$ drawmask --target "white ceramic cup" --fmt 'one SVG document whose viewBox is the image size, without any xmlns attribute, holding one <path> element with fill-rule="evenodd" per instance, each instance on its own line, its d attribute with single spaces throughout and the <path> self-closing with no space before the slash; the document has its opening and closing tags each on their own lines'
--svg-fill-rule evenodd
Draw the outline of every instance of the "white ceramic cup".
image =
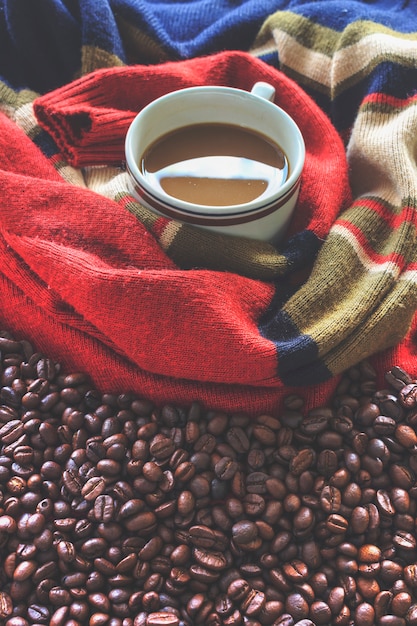
<svg viewBox="0 0 417 626">
<path fill-rule="evenodd" d="M 292 118 L 272 101 L 275 95 L 275 89 L 267 83 L 257 82 L 251 92 L 235 88 L 219 86 L 200 86 L 182 89 L 164 95 L 143 108 L 133 120 L 126 135 L 125 152 L 126 163 L 132 185 L 132 193 L 143 204 L 158 214 L 216 232 L 277 243 L 284 235 L 296 205 L 305 157 L 305 146 L 301 132 Z M 272 193 L 267 192 L 247 203 L 223 206 L 213 206 L 189 203 L 169 195 L 160 187 L 152 185 L 140 169 L 141 158 L 147 149 L 158 139 L 180 128 L 201 123 L 217 123 L 237 125 L 265 136 L 280 147 L 286 155 L 289 163 L 289 174 L 281 186 Z"/>
</svg>

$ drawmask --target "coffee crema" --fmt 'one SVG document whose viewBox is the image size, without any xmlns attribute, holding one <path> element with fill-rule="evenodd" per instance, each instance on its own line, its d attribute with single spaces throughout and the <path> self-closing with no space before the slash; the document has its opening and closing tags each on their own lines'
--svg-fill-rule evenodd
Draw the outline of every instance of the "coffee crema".
<svg viewBox="0 0 417 626">
<path fill-rule="evenodd" d="M 142 156 L 140 164 L 141 171 L 149 183 L 156 189 L 161 189 L 171 197 L 193 204 L 211 206 L 228 206 L 245 204 L 266 195 L 270 196 L 278 190 L 288 178 L 289 172 L 288 160 L 283 150 L 275 143 L 264 135 L 243 127 L 222 123 L 200 123 L 175 130 L 159 138 L 149 146 Z"/>
</svg>

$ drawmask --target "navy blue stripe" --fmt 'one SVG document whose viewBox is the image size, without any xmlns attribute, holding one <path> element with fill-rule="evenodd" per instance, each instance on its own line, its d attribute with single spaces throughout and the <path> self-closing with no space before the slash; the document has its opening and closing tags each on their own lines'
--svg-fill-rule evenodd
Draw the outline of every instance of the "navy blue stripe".
<svg viewBox="0 0 417 626">
<path fill-rule="evenodd" d="M 328 95 L 324 94 L 308 84 L 303 76 L 295 77 L 297 81 L 322 110 L 328 115 L 339 132 L 345 131 L 351 128 L 356 118 L 360 106 L 364 98 L 370 94 L 381 93 L 401 99 L 407 99 L 417 93 L 417 67 L 412 68 L 390 61 L 386 61 L 377 64 L 363 79 L 355 83 L 352 87 L 343 89 L 332 101 Z M 277 52 L 259 56 L 264 61 L 280 70 Z M 286 72 L 291 76 L 291 71 Z"/>
<path fill-rule="evenodd" d="M 286 385 L 297 386 L 317 384 L 329 379 L 333 375 L 319 358 L 317 345 L 309 335 L 300 334 L 299 330 L 285 311 L 281 309 L 277 310 L 278 302 L 273 301 L 259 326 L 260 333 L 275 344 L 278 357 L 278 376 Z"/>
<path fill-rule="evenodd" d="M 50 135 L 46 131 L 42 130 L 33 139 L 33 141 L 41 150 L 46 157 L 50 158 L 55 155 L 59 153 L 59 151 L 56 144 Z"/>
<path fill-rule="evenodd" d="M 379 64 L 366 78 L 350 88 L 345 90 L 333 100 L 331 117 L 335 126 L 340 130 L 350 128 L 354 123 L 359 107 L 366 96 L 371 94 L 380 93 L 400 99 L 407 99 L 417 93 L 417 68 L 408 68 L 392 62 L 385 62 Z"/>
<path fill-rule="evenodd" d="M 317 346 L 309 335 L 302 334 L 289 316 L 283 309 L 286 301 L 299 289 L 300 285 L 296 278 L 298 270 L 307 267 L 312 267 L 314 259 L 322 243 L 316 235 L 311 231 L 306 230 L 297 234 L 289 240 L 282 254 L 287 258 L 290 275 L 288 275 L 276 283 L 275 295 L 266 311 L 260 320 L 258 326 L 261 335 L 275 344 L 278 357 L 278 376 L 286 385 L 294 386 L 319 383 L 331 378 L 331 373 L 319 359 Z M 307 277 L 303 276 L 302 281 Z"/>
<path fill-rule="evenodd" d="M 287 260 L 287 264 L 290 270 L 295 270 L 303 268 L 310 265 L 314 260 L 323 242 L 312 230 L 304 230 L 291 237 L 285 244 L 285 247 L 280 252 Z"/>
</svg>

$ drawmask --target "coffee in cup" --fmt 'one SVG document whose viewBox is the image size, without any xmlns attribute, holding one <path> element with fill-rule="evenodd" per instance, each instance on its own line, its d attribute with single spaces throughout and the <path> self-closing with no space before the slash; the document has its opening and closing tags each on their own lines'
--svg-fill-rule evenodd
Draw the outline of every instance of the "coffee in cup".
<svg viewBox="0 0 417 626">
<path fill-rule="evenodd" d="M 275 93 L 274 88 L 266 83 L 256 83 L 252 92 L 226 87 L 192 87 L 172 92 L 152 102 L 137 115 L 129 128 L 126 139 L 126 163 L 133 185 L 133 193 L 146 206 L 159 214 L 217 232 L 277 242 L 283 236 L 296 203 L 305 154 L 304 142 L 300 131 L 290 116 L 271 101 Z"/>
<path fill-rule="evenodd" d="M 143 175 L 155 189 L 159 189 L 174 198 L 197 205 L 226 206 L 237 204 L 245 204 L 279 189 L 288 177 L 288 160 L 283 150 L 268 138 L 252 130 L 231 124 L 217 123 L 198 123 L 175 130 L 158 139 L 148 147 L 141 158 L 140 169 Z"/>
</svg>

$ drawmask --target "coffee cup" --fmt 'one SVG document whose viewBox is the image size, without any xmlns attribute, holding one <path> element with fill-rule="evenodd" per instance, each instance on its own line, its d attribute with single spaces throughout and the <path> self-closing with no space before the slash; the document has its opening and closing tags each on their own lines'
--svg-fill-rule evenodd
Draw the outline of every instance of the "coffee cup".
<svg viewBox="0 0 417 626">
<path fill-rule="evenodd" d="M 275 88 L 267 83 L 257 82 L 251 91 L 223 86 L 200 86 L 182 89 L 163 95 L 146 106 L 136 115 L 127 132 L 125 144 L 125 154 L 127 170 L 130 176 L 132 194 L 144 205 L 157 214 L 215 232 L 277 243 L 283 238 L 296 205 L 305 157 L 305 146 L 301 132 L 290 115 L 274 103 Z"/>
</svg>

